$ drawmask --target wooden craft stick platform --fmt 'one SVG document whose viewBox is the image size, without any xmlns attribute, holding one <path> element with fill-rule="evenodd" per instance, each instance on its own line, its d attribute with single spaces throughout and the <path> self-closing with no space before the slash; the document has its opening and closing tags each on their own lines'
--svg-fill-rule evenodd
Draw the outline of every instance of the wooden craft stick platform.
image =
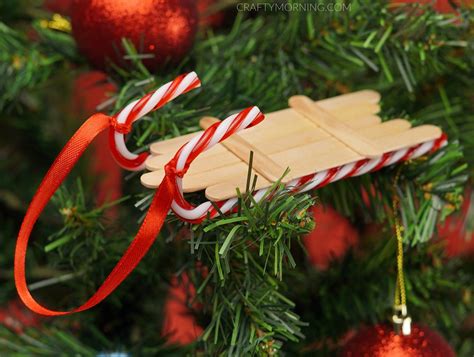
<svg viewBox="0 0 474 357">
<path fill-rule="evenodd" d="M 377 115 L 379 111 L 380 94 L 371 90 L 360 91 L 314 102 L 309 97 L 296 96 L 289 98 L 289 108 L 266 114 L 266 119 L 258 125 L 228 138 L 197 157 L 182 180 L 184 193 L 205 190 L 206 198 L 217 201 L 235 197 L 237 188 L 244 193 L 246 188 L 250 153 L 253 152 L 252 174 L 257 176 L 256 189 L 268 187 L 281 178 L 288 167 L 290 172 L 281 180 L 284 184 L 294 179 L 363 159 L 377 158 L 385 153 L 408 147 L 439 138 L 443 133 L 437 126 L 425 125 L 413 128 L 407 120 L 395 119 L 383 122 Z M 180 147 L 194 137 L 196 133 L 154 143 L 150 147 L 151 154 L 146 163 L 147 169 L 151 171 L 142 175 L 141 180 L 146 187 L 157 188 L 164 176 L 164 167 Z M 200 120 L 200 125 L 204 130 L 219 120 L 215 118 L 205 117 Z"/>
</svg>

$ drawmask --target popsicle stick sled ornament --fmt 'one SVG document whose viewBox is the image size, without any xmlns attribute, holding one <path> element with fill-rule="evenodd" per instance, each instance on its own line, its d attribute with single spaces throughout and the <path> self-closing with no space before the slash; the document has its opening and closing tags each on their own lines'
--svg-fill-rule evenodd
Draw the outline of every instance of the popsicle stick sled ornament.
<svg viewBox="0 0 474 357">
<path fill-rule="evenodd" d="M 196 223 L 231 211 L 237 203 L 236 190 L 245 191 L 250 152 L 254 153 L 252 169 L 258 178 L 253 196 L 256 201 L 263 199 L 273 183 L 280 179 L 288 167 L 291 173 L 283 177 L 282 182 L 294 192 L 303 192 L 317 188 L 340 179 L 364 174 L 398 162 L 418 157 L 437 149 L 447 142 L 446 136 L 436 126 L 424 125 L 412 129 L 407 120 L 399 119 L 382 122 L 378 116 L 380 95 L 375 91 L 366 90 L 317 101 L 301 96 L 290 97 L 289 108 L 268 114 L 266 119 L 257 107 L 250 107 L 223 120 L 207 117 L 200 120 L 203 131 L 151 144 L 151 153 L 133 154 L 125 146 L 125 135 L 131 131 L 134 122 L 180 95 L 201 86 L 196 73 L 192 72 L 181 76 L 130 104 L 113 116 L 97 113 L 87 119 L 66 144 L 46 174 L 28 208 L 19 232 L 15 252 L 14 278 L 20 298 L 32 311 L 49 316 L 65 315 L 86 310 L 98 304 L 116 289 L 135 268 L 153 244 L 170 210 L 183 220 Z M 142 170 L 145 166 L 151 171 L 142 175 L 141 180 L 145 186 L 156 189 L 151 205 L 135 237 L 115 267 L 95 293 L 82 305 L 70 311 L 51 310 L 37 302 L 30 292 L 26 279 L 25 262 L 29 238 L 36 222 L 46 205 L 95 137 L 105 130 L 109 130 L 110 148 L 118 164 L 129 170 Z M 195 207 L 186 201 L 183 193 L 204 190 L 208 200 Z"/>
<path fill-rule="evenodd" d="M 448 141 L 438 126 L 424 125 L 413 128 L 407 120 L 395 119 L 383 122 L 378 118 L 380 94 L 371 90 L 364 90 L 314 102 L 305 96 L 294 96 L 289 99 L 289 108 L 268 114 L 261 124 L 238 133 L 241 128 L 234 125 L 238 130 L 234 130 L 231 135 L 222 141 L 221 131 L 230 127 L 237 116 L 231 116 L 222 122 L 215 118 L 203 117 L 199 124 L 205 131 L 151 144 L 151 154 L 145 162 L 146 168 L 151 171 L 140 176 L 143 186 L 154 188 L 159 186 L 165 175 L 164 165 L 175 155 L 182 161 L 186 161 L 185 153 L 197 146 L 200 137 L 209 133 L 210 128 L 217 126 L 216 135 L 197 157 L 185 175 L 177 182 L 179 198 L 173 202 L 172 209 L 182 219 L 193 222 L 200 222 L 208 216 L 212 218 L 220 214 L 229 212 L 237 202 L 236 191 L 245 192 L 248 172 L 249 152 L 253 152 L 252 171 L 257 175 L 256 190 L 253 194 L 255 201 L 260 201 L 275 182 L 280 179 L 290 189 L 296 192 L 309 191 L 341 179 L 368 173 L 399 162 L 418 157 L 439 148 Z M 208 201 L 196 207 L 189 205 L 183 197 L 183 193 L 204 190 Z M 219 208 L 218 212 L 210 201 L 214 201 Z M 290 173 L 281 178 L 288 168 Z"/>
</svg>

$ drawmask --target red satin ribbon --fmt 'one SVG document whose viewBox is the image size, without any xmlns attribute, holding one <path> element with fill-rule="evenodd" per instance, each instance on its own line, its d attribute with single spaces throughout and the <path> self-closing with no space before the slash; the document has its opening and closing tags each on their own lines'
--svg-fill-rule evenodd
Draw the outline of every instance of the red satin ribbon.
<svg viewBox="0 0 474 357">
<path fill-rule="evenodd" d="M 57 311 L 48 309 L 37 302 L 30 293 L 27 285 L 25 273 L 25 261 L 28 243 L 31 232 L 38 218 L 54 193 L 75 165 L 88 146 L 99 133 L 113 125 L 113 118 L 102 114 L 94 114 L 80 127 L 64 147 L 53 163 L 40 185 L 26 213 L 19 232 L 15 252 L 14 275 L 17 290 L 21 299 L 29 309 L 37 313 L 50 316 L 56 316 L 69 314 L 86 310 L 98 304 L 114 291 L 135 268 L 150 248 L 159 232 L 164 222 L 173 200 L 175 192 L 175 177 L 176 173 L 167 166 L 166 175 L 156 193 L 144 220 L 136 236 L 120 260 L 96 292 L 83 305 L 70 311 Z"/>
</svg>

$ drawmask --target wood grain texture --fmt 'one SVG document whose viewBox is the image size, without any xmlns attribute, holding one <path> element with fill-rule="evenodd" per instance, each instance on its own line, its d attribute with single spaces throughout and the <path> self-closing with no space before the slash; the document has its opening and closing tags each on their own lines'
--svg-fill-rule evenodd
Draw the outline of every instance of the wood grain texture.
<svg viewBox="0 0 474 357">
<path fill-rule="evenodd" d="M 243 138 L 238 134 L 234 134 L 222 142 L 221 144 L 237 157 L 247 164 L 249 164 L 249 160 L 252 152 L 253 152 L 253 157 L 252 168 L 260 175 L 271 182 L 277 181 L 285 169 L 280 166 L 277 162 L 272 160 L 271 157 L 264 154 L 257 145 L 253 145 L 252 142 Z M 200 126 L 206 129 L 212 125 L 219 121 L 217 118 L 205 117 L 200 120 Z"/>
<path fill-rule="evenodd" d="M 329 112 L 316 104 L 309 98 L 304 96 L 294 96 L 289 99 L 289 105 L 307 118 L 313 121 L 313 123 L 320 127 L 353 151 L 354 151 L 365 157 L 372 158 L 378 157 L 382 155 L 383 151 L 372 143 L 356 133 L 351 127 L 340 121 Z"/>
</svg>

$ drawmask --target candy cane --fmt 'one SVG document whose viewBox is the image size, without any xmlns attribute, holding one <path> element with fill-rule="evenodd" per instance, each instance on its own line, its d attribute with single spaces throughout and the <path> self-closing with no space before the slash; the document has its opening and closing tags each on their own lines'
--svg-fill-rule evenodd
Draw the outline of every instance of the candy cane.
<svg viewBox="0 0 474 357">
<path fill-rule="evenodd" d="M 142 153 L 138 155 L 130 152 L 125 145 L 125 136 L 131 129 L 132 124 L 150 112 L 158 109 L 178 96 L 196 88 L 200 87 L 201 83 L 196 73 L 192 72 L 180 76 L 162 86 L 155 91 L 149 93 L 140 99 L 132 102 L 114 116 L 117 124 L 109 132 L 109 140 L 111 151 L 118 164 L 127 170 L 136 171 L 144 169 L 144 163 L 149 154 L 147 153 Z"/>
<path fill-rule="evenodd" d="M 384 167 L 400 162 L 416 158 L 429 152 L 434 151 L 447 144 L 447 137 L 444 133 L 437 139 L 428 141 L 409 148 L 405 148 L 386 153 L 378 158 L 370 159 L 364 159 L 295 179 L 286 184 L 286 188 L 294 192 L 306 192 L 326 185 L 341 179 L 358 176 L 370 172 L 376 171 Z M 256 121 L 263 121 L 263 116 L 255 106 L 237 115 L 231 116 L 219 123 L 215 124 L 204 132 L 199 134 L 182 147 L 176 154 L 177 159 L 175 169 L 179 171 L 186 167 L 201 153 L 227 137 L 245 128 L 247 123 L 254 125 Z M 235 197 L 224 201 L 216 202 L 207 201 L 195 207 L 184 199 L 182 187 L 182 178 L 176 177 L 176 184 L 178 188 L 176 197 L 171 207 L 175 214 L 183 220 L 194 223 L 199 223 L 208 217 L 213 218 L 218 215 L 227 213 L 233 209 L 239 200 Z M 254 200 L 259 203 L 272 188 L 264 188 L 253 193 Z"/>
<path fill-rule="evenodd" d="M 428 141 L 414 146 L 410 148 L 405 148 L 387 153 L 378 158 L 370 159 L 364 159 L 335 168 L 326 170 L 291 181 L 287 186 L 290 188 L 294 188 L 299 192 L 304 192 L 321 187 L 325 185 L 345 178 L 359 176 L 369 172 L 377 171 L 383 167 L 389 166 L 399 162 L 405 161 L 419 157 L 431 151 L 435 151 L 447 144 L 447 137 L 444 133 L 437 139 Z"/>
<path fill-rule="evenodd" d="M 256 106 L 245 109 L 237 114 L 232 115 L 220 122 L 216 123 L 192 139 L 177 152 L 174 158 L 170 163 L 174 165 L 174 170 L 180 174 L 175 177 L 176 195 L 171 207 L 178 217 L 190 222 L 199 222 L 205 219 L 208 214 L 212 217 L 216 216 L 218 212 L 210 201 L 205 202 L 200 205 L 195 207 L 185 200 L 183 193 L 182 182 L 182 177 L 193 160 L 200 154 L 233 134 L 260 123 L 265 117 Z M 230 210 L 238 200 L 232 199 L 222 203 L 216 203 L 226 212 Z"/>
</svg>

